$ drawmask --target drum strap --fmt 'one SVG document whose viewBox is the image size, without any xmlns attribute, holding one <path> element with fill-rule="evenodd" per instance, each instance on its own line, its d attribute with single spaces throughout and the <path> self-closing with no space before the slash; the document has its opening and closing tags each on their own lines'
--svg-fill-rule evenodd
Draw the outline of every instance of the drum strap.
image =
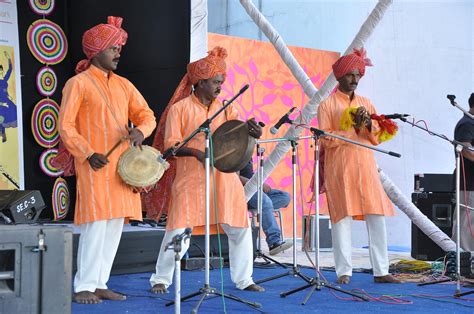
<svg viewBox="0 0 474 314">
<path fill-rule="evenodd" d="M 89 73 L 85 72 L 86 75 L 90 80 L 96 88 L 99 93 L 102 97 L 106 104 L 114 119 L 117 124 L 118 129 L 122 132 L 124 130 L 121 126 L 109 101 L 108 97 L 105 96 L 103 92 L 97 84 L 95 80 L 91 77 Z M 124 136 L 128 136 L 128 132 L 126 131 L 125 130 Z"/>
</svg>

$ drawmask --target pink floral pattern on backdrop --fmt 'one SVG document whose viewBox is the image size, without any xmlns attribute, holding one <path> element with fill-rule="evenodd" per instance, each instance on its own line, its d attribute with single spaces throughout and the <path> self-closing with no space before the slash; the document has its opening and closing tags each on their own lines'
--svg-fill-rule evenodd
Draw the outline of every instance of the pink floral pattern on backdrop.
<svg viewBox="0 0 474 314">
<path fill-rule="evenodd" d="M 279 118 L 293 107 L 300 109 L 309 101 L 303 90 L 279 56 L 271 43 L 209 33 L 209 50 L 216 46 L 221 46 L 227 49 L 228 53 L 227 61 L 227 78 L 220 96 L 221 100 L 232 98 L 245 84 L 250 84 L 249 89 L 241 96 L 234 103 L 239 110 L 242 120 L 246 120 L 252 117 L 265 123 L 262 139 L 268 139 L 282 136 L 289 126 L 283 125 L 275 136 L 269 132 L 270 127 L 277 122 Z M 319 88 L 330 73 L 332 64 L 338 59 L 340 53 L 299 47 L 290 47 L 291 52 L 302 66 L 314 85 Z M 299 172 L 302 176 L 297 178 L 297 201 L 298 217 L 309 213 L 311 207 L 310 202 L 312 195 L 310 185 L 314 164 L 314 153 L 312 142 L 308 140 L 299 142 L 298 148 Z M 291 152 L 290 150 L 266 182 L 274 188 L 292 192 L 292 175 Z M 292 234 L 292 203 L 283 211 L 285 230 L 286 234 Z M 270 143 L 264 145 L 266 158 L 271 153 L 276 144 Z M 300 236 L 302 219 L 297 219 L 298 224 L 297 230 Z M 300 113 L 295 110 L 290 117 L 295 118 Z M 317 125 L 316 118 L 313 124 Z M 306 131 L 301 135 L 307 135 Z"/>
</svg>

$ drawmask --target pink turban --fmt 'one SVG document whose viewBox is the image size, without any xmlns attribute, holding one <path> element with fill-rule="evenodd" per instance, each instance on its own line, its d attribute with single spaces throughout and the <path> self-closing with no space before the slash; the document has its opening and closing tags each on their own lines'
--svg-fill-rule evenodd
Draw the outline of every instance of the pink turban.
<svg viewBox="0 0 474 314">
<path fill-rule="evenodd" d="M 354 52 L 350 54 L 340 57 L 333 65 L 333 72 L 337 80 L 338 80 L 348 73 L 353 71 L 357 69 L 362 77 L 365 73 L 365 66 L 372 66 L 370 59 L 366 58 L 366 52 L 363 47 L 359 50 L 354 48 Z"/>
<path fill-rule="evenodd" d="M 87 58 L 79 62 L 76 67 L 76 73 L 79 73 L 87 69 L 90 65 L 90 60 L 97 54 L 111 46 L 120 45 L 125 45 L 128 37 L 128 34 L 121 27 L 123 19 L 120 17 L 108 16 L 108 24 L 99 24 L 86 31 L 83 35 L 82 43 L 83 51 Z"/>
</svg>

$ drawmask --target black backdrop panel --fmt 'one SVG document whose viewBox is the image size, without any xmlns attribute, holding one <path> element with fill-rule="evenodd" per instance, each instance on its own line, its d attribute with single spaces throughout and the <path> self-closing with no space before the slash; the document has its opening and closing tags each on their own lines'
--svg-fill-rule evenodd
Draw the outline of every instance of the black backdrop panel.
<svg viewBox="0 0 474 314">
<path fill-rule="evenodd" d="M 57 0 L 55 10 L 47 18 L 62 27 L 68 39 L 69 48 L 67 57 L 59 64 L 51 66 L 58 76 L 58 88 L 52 97 L 59 105 L 61 100 L 61 91 L 67 79 L 74 75 L 75 64 L 84 57 L 82 50 L 82 35 L 84 31 L 97 24 L 106 22 L 109 15 L 120 16 L 124 18 L 122 26 L 129 34 L 128 42 L 123 50 L 117 73 L 129 79 L 143 95 L 158 119 L 186 70 L 186 66 L 189 60 L 190 40 L 190 1 L 167 1 L 139 0 L 135 1 L 115 0 Z M 26 33 L 32 22 L 43 17 L 33 13 L 26 1 L 17 1 L 18 9 L 22 89 L 25 190 L 40 190 L 47 206 L 39 219 L 49 219 L 53 217 L 51 208 L 51 197 L 54 180 L 43 173 L 39 166 L 39 157 L 45 149 L 37 144 L 31 132 L 31 117 L 33 109 L 37 102 L 43 98 L 37 91 L 35 83 L 36 74 L 43 65 L 32 56 L 26 42 Z M 67 178 L 71 194 L 71 204 L 67 220 L 72 220 L 75 197 L 75 177 Z M 145 142 L 150 144 L 154 134 Z"/>
<path fill-rule="evenodd" d="M 132 81 L 158 116 L 163 110 L 186 70 L 185 68 L 189 60 L 190 40 L 190 1 L 164 1 L 142 0 L 133 1 L 123 0 L 104 1 L 89 0 L 81 1 L 69 1 L 67 10 L 70 46 L 70 56 L 73 64 L 84 58 L 81 41 L 84 31 L 97 24 L 106 22 L 109 15 L 124 17 L 122 26 L 129 35 L 128 40 L 122 51 L 117 73 L 124 76 Z M 89 12 L 94 14 L 83 14 Z"/>
</svg>

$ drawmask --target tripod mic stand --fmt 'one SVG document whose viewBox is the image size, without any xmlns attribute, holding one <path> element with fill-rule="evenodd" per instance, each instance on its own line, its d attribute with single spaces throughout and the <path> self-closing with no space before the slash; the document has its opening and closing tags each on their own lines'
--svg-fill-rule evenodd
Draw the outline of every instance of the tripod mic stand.
<svg viewBox="0 0 474 314">
<path fill-rule="evenodd" d="M 261 140 L 257 140 L 257 144 L 264 143 L 277 142 L 286 141 L 290 141 L 292 148 L 292 175 L 293 209 L 292 208 L 293 215 L 293 246 L 292 250 L 293 256 L 293 262 L 290 270 L 281 274 L 277 275 L 264 279 L 256 281 L 257 284 L 284 277 L 285 276 L 290 275 L 294 277 L 299 277 L 309 284 L 310 280 L 309 277 L 300 272 L 299 266 L 297 265 L 296 252 L 296 221 L 297 211 L 296 204 L 297 206 L 296 189 L 296 170 L 297 148 L 298 144 L 296 140 L 289 138 L 276 138 L 278 139 Z M 259 177 L 263 179 L 263 166 L 259 169 L 261 176 Z M 262 183 L 260 178 L 259 184 L 259 190 L 262 189 L 263 181 Z M 289 268 L 286 266 L 278 263 L 276 263 L 285 268 Z"/>
<path fill-rule="evenodd" d="M 427 132 L 428 134 L 436 136 L 443 139 L 447 141 L 453 145 L 455 149 L 456 161 L 456 189 L 455 193 L 456 203 L 455 209 L 456 221 L 456 273 L 456 290 L 454 296 L 458 297 L 474 293 L 474 291 L 467 292 L 465 293 L 461 293 L 460 284 L 461 272 L 460 268 L 461 264 L 460 249 L 460 185 L 460 169 L 461 165 L 460 161 L 461 155 L 463 149 L 472 150 L 472 148 L 467 146 L 460 142 L 455 140 L 451 140 L 445 136 L 439 134 L 427 129 L 407 120 L 407 119 L 402 117 L 400 120 L 411 125 Z M 437 283 L 452 281 L 453 279 L 446 279 L 442 280 L 423 283 L 419 284 L 419 286 L 424 285 L 436 284 Z"/>
<path fill-rule="evenodd" d="M 174 155 L 199 133 L 203 132 L 205 136 L 205 275 L 204 286 L 197 291 L 181 298 L 182 301 L 201 295 L 197 305 L 193 308 L 192 313 L 197 313 L 200 306 L 207 296 L 215 295 L 230 299 L 250 306 L 254 308 L 260 308 L 261 304 L 244 300 L 235 296 L 223 293 L 210 286 L 210 204 L 210 134 L 210 125 L 215 118 L 223 111 L 239 96 L 250 86 L 246 84 L 235 96 L 228 101 L 212 116 L 205 121 L 182 142 L 177 144 L 166 151 L 160 159 L 165 159 L 170 156 Z M 175 301 L 164 304 L 167 306 L 174 304 Z"/>
<path fill-rule="evenodd" d="M 335 138 L 357 145 L 361 146 L 397 157 L 402 156 L 397 153 L 387 151 L 355 141 L 314 128 L 302 125 L 301 127 L 309 128 L 313 135 L 314 136 L 300 137 L 300 139 L 314 138 L 315 144 L 315 157 L 314 172 L 315 178 L 314 178 L 315 204 L 316 213 L 315 232 L 316 243 L 315 256 L 315 277 L 311 279 L 309 283 L 298 288 L 280 294 L 281 297 L 285 297 L 292 294 L 306 289 L 311 288 L 309 292 L 302 303 L 302 305 L 305 305 L 309 299 L 316 290 L 320 291 L 322 286 L 334 290 L 350 295 L 365 301 L 369 301 L 368 297 L 349 291 L 340 288 L 331 284 L 325 280 L 321 280 L 320 276 L 319 261 L 320 246 L 319 231 L 319 215 L 320 211 L 319 194 L 319 141 L 320 137 L 326 136 Z"/>
<path fill-rule="evenodd" d="M 270 261 L 284 268 L 288 268 L 287 266 L 268 256 L 264 254 L 261 248 L 261 242 L 262 238 L 261 233 L 262 233 L 263 217 L 263 180 L 263 162 L 264 164 L 263 155 L 265 148 L 261 147 L 259 142 L 257 142 L 257 162 L 258 166 L 257 171 L 257 187 L 258 185 L 257 193 L 257 212 L 258 232 L 258 236 L 256 254 L 256 259 L 261 258 L 268 262 Z M 256 281 L 257 284 L 279 278 L 281 277 L 277 275 L 278 276 L 274 276 Z"/>
</svg>

